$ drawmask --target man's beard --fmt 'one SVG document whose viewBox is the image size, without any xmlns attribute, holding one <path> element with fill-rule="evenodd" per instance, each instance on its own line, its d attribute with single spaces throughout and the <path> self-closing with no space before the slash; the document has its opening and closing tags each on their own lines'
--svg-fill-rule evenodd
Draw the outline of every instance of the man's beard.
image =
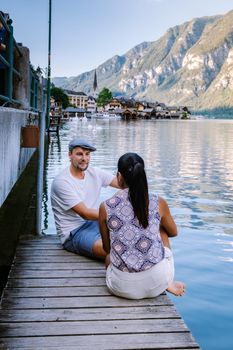
<svg viewBox="0 0 233 350">
<path fill-rule="evenodd" d="M 83 167 L 78 164 L 74 165 L 76 169 L 83 171 L 87 170 L 87 169 L 89 165 L 89 163 L 87 163 L 87 165 L 86 163 L 84 167 Z"/>
</svg>

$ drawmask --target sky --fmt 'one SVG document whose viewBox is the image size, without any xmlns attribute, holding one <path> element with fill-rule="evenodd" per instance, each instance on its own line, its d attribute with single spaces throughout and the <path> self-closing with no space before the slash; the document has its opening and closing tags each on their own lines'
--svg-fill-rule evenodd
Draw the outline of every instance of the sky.
<svg viewBox="0 0 233 350">
<path fill-rule="evenodd" d="M 87 71 L 94 69 L 115 55 L 122 55 L 135 46 L 144 41 L 154 41 L 160 38 L 169 28 L 183 23 L 196 17 L 209 16 L 220 14 L 224 14 L 233 9 L 233 0 L 52 0 L 51 62 L 51 76 L 75 76 Z M 30 49 L 30 58 L 32 64 L 35 68 L 39 65 L 45 71 L 48 63 L 48 24 L 49 0 L 0 0 L 0 10 L 9 13 L 13 23 L 15 40 L 22 43 Z"/>
</svg>

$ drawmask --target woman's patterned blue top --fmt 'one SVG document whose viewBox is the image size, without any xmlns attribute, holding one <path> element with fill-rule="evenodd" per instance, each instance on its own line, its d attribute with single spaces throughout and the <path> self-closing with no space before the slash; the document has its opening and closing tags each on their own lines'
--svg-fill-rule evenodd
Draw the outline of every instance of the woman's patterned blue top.
<svg viewBox="0 0 233 350">
<path fill-rule="evenodd" d="M 164 258 L 164 249 L 159 230 L 160 226 L 160 217 L 158 207 L 158 196 L 151 194 L 149 197 L 149 226 L 145 229 L 140 225 L 138 220 L 134 213 L 133 208 L 129 200 L 128 193 L 128 189 L 124 189 L 119 191 L 111 198 L 104 202 L 107 214 L 107 225 L 109 229 L 111 246 L 110 257 L 112 264 L 120 270 L 130 272 L 138 272 L 146 270 L 158 263 Z"/>
</svg>

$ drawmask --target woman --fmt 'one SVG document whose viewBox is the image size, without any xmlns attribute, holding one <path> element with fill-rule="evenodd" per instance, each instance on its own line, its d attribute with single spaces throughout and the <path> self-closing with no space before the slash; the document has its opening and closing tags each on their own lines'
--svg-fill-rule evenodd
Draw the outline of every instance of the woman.
<svg viewBox="0 0 233 350">
<path fill-rule="evenodd" d="M 173 258 L 169 243 L 169 237 L 173 237 L 177 235 L 177 229 L 169 210 L 167 203 L 164 199 L 153 194 L 148 194 L 148 186 L 143 159 L 135 153 L 126 153 L 118 160 L 118 170 L 117 177 L 120 190 L 109 199 L 101 204 L 99 214 L 99 224 L 102 237 L 104 250 L 109 254 L 106 260 L 107 271 L 106 276 L 106 282 L 110 292 L 118 296 L 130 299 L 137 299 L 148 298 L 157 296 L 166 290 L 177 296 L 183 296 L 185 285 L 181 282 L 173 281 L 174 275 L 174 265 Z"/>
</svg>

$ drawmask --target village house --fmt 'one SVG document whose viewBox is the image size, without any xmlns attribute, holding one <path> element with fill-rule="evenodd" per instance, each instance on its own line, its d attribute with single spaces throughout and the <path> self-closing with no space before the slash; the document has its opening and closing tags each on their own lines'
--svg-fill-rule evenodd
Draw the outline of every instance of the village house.
<svg viewBox="0 0 233 350">
<path fill-rule="evenodd" d="M 90 113 L 92 113 L 96 112 L 97 107 L 96 100 L 93 96 L 88 96 L 87 104 L 86 107 L 86 111 Z"/>
<path fill-rule="evenodd" d="M 136 109 L 139 111 L 143 111 L 145 108 L 146 107 L 144 103 L 139 101 L 136 101 L 135 104 Z"/>
<path fill-rule="evenodd" d="M 105 111 L 111 111 L 111 110 L 113 111 L 120 108 L 121 110 L 122 108 L 123 107 L 121 102 L 116 98 L 114 98 L 108 102 L 104 107 Z"/>
<path fill-rule="evenodd" d="M 81 110 L 83 114 L 83 110 L 90 113 L 94 113 L 96 110 L 96 99 L 92 96 L 88 96 L 83 92 L 78 92 L 70 90 L 64 90 L 68 97 L 70 105 L 75 108 L 80 110 L 79 111 L 77 111 L 78 114 Z M 71 111 L 70 109 L 69 113 L 75 113 L 77 112 L 75 110 Z"/>
<path fill-rule="evenodd" d="M 87 106 L 88 96 L 83 92 L 78 92 L 70 90 L 66 90 L 65 88 L 64 92 L 68 97 L 70 105 L 77 108 L 87 108 Z"/>
</svg>

